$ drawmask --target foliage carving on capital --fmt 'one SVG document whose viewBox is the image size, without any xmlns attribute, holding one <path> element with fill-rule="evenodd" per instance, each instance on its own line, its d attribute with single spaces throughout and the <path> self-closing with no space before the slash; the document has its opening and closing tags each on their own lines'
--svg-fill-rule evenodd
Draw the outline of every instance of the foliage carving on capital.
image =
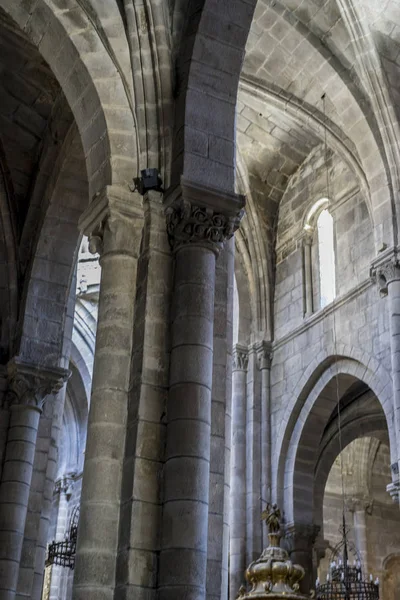
<svg viewBox="0 0 400 600">
<path fill-rule="evenodd" d="M 377 284 L 380 295 L 383 297 L 388 295 L 389 291 L 388 287 L 390 283 L 400 280 L 400 260 L 397 251 L 392 250 L 389 255 L 379 259 L 372 265 L 370 273 L 371 279 Z"/>
<path fill-rule="evenodd" d="M 271 368 L 272 356 L 272 346 L 270 342 L 263 341 L 258 345 L 256 347 L 258 366 L 260 370 L 269 369 Z"/>
<path fill-rule="evenodd" d="M 28 406 L 41 410 L 45 401 L 49 396 L 57 394 L 61 389 L 71 373 L 65 369 L 55 368 L 44 368 L 33 365 L 17 359 L 13 359 L 7 366 L 8 372 L 8 390 L 5 399 L 6 404 L 8 408 L 15 406 Z"/>
<path fill-rule="evenodd" d="M 214 251 L 218 252 L 224 242 L 232 237 L 234 233 L 238 228 L 244 211 L 240 210 L 236 215 L 227 215 L 208 206 L 203 206 L 195 204 L 181 197 L 166 209 L 167 231 L 171 246 L 174 251 L 183 246 L 189 244 L 201 244 L 211 247 Z"/>
<path fill-rule="evenodd" d="M 241 370 L 246 371 L 248 367 L 248 351 L 245 347 L 235 346 L 233 350 L 233 370 Z"/>
</svg>

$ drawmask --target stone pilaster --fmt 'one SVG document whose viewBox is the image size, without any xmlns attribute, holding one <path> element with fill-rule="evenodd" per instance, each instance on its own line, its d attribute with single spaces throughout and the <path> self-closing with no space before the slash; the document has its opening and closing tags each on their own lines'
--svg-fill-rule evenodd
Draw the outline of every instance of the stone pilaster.
<svg viewBox="0 0 400 600">
<path fill-rule="evenodd" d="M 169 309 L 172 284 L 172 259 L 165 224 L 163 195 L 152 189 L 143 196 L 144 214 L 143 239 L 138 267 L 136 303 L 131 369 L 131 375 L 122 484 L 117 572 L 117 582 L 114 599 L 138 598 L 155 599 L 157 591 L 157 566 L 160 546 L 162 503 L 162 476 L 165 446 L 166 424 L 166 401 L 169 379 Z"/>
<path fill-rule="evenodd" d="M 101 277 L 96 342 L 84 469 L 82 486 L 81 505 L 73 595 L 74 600 L 111 600 L 114 596 L 122 469 L 124 450 L 129 388 L 136 287 L 137 265 L 143 229 L 143 209 L 141 196 L 118 187 L 106 187 L 101 194 L 95 198 L 80 219 L 80 228 L 89 238 L 89 250 L 100 253 Z"/>
<path fill-rule="evenodd" d="M 299 564 L 305 569 L 305 576 L 300 585 L 301 591 L 306 594 L 315 587 L 316 576 L 313 553 L 314 547 L 319 531 L 319 526 L 304 524 L 290 524 L 285 527 L 285 538 L 292 563 Z"/>
<path fill-rule="evenodd" d="M 389 313 L 390 341 L 392 373 L 393 391 L 393 402 L 394 420 L 397 444 L 396 455 L 397 463 L 400 464 L 400 255 L 397 249 L 390 249 L 386 251 L 374 261 L 371 270 L 371 276 L 376 281 L 381 297 L 387 296 L 387 305 Z"/>
<path fill-rule="evenodd" d="M 246 510 L 246 421 L 247 389 L 247 372 L 249 356 L 247 348 L 237 344 L 233 350 L 232 400 L 232 426 L 231 449 L 231 479 L 230 504 L 230 599 L 236 598 L 240 587 L 245 581 L 244 576 L 246 568 L 246 531 L 247 527 Z"/>
<path fill-rule="evenodd" d="M 258 362 L 258 366 L 261 372 L 261 504 L 264 506 L 271 501 L 272 470 L 271 459 L 271 449 L 272 445 L 271 438 L 271 420 L 270 377 L 272 354 L 272 347 L 271 342 L 264 341 L 256 347 Z M 268 540 L 266 532 L 263 527 L 263 547 L 268 547 Z"/>
<path fill-rule="evenodd" d="M 10 411 L 10 418 L 0 492 L 0 596 L 8 600 L 14 599 L 16 594 L 26 518 L 33 468 L 40 415 L 45 401 L 48 397 L 58 393 L 67 379 L 70 372 L 57 368 L 45 368 L 30 364 L 17 357 L 8 363 L 8 375 L 9 383 L 8 392 L 4 400 Z"/>
<path fill-rule="evenodd" d="M 234 195 L 224 195 L 217 191 L 199 187 L 182 180 L 180 188 L 170 195 L 166 202 L 167 228 L 175 258 L 175 275 L 172 307 L 170 381 L 167 409 L 168 420 L 165 464 L 164 469 L 164 506 L 159 581 L 159 600 L 169 600 L 184 597 L 188 600 L 203 600 L 206 596 L 211 424 L 211 398 L 213 359 L 215 270 L 216 258 L 225 240 L 231 237 L 239 223 L 243 199 Z"/>
</svg>

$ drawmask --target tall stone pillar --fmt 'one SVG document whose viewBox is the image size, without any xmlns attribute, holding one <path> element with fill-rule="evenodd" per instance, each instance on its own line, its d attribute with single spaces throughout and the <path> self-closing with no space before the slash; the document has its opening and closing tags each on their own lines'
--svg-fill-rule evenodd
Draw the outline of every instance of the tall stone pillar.
<svg viewBox="0 0 400 600">
<path fill-rule="evenodd" d="M 366 576 L 369 572 L 368 540 L 367 529 L 367 514 L 371 515 L 373 510 L 373 498 L 363 497 L 354 497 L 349 501 L 347 502 L 347 506 L 353 517 L 353 524 L 355 540 L 355 545 L 360 555 L 361 560 Z"/>
<path fill-rule="evenodd" d="M 227 380 L 228 360 L 231 356 L 232 336 L 228 334 L 228 313 L 229 294 L 233 291 L 229 285 L 230 270 L 233 276 L 232 253 L 229 240 L 225 245 L 217 261 L 216 268 L 216 276 L 214 314 L 213 374 L 212 379 L 211 430 L 210 475 L 209 519 L 208 528 L 207 563 L 207 600 L 227 600 L 223 592 L 224 528 L 224 516 L 226 455 L 227 447 L 226 443 L 227 391 Z"/>
<path fill-rule="evenodd" d="M 303 250 L 304 272 L 304 316 L 307 317 L 313 314 L 313 295 L 312 272 L 312 234 L 305 234 L 303 241 Z"/>
<path fill-rule="evenodd" d="M 64 477 L 55 483 L 55 493 L 57 497 L 58 505 L 57 518 L 55 536 L 55 541 L 62 541 L 68 532 L 68 503 L 71 492 L 71 481 L 69 477 Z M 68 574 L 65 568 L 58 565 L 52 565 L 49 595 L 49 600 L 59 600 L 64 597 L 64 588 Z"/>
<path fill-rule="evenodd" d="M 38 427 L 43 404 L 47 397 L 58 392 L 68 377 L 68 371 L 59 368 L 41 367 L 27 363 L 17 357 L 8 364 L 9 386 L 6 401 L 10 410 L 10 418 L 0 492 L 0 597 L 5 600 L 13 600 L 16 594 L 27 510 L 35 455 Z"/>
<path fill-rule="evenodd" d="M 140 257 L 138 265 L 137 288 L 131 370 L 131 376 L 122 485 L 117 570 L 117 580 L 114 600 L 140 599 L 155 600 L 157 592 L 157 566 L 160 547 L 162 504 L 162 481 L 166 427 L 166 401 L 169 379 L 169 309 L 172 286 L 172 257 L 165 225 L 163 194 L 151 189 L 143 197 L 145 219 Z"/>
<path fill-rule="evenodd" d="M 393 401 L 394 421 L 396 436 L 396 454 L 395 458 L 396 462 L 392 466 L 393 481 L 395 484 L 398 479 L 400 460 L 400 257 L 396 249 L 390 249 L 384 253 L 377 259 L 374 262 L 371 269 L 371 275 L 376 280 L 381 296 L 383 297 L 387 296 L 387 303 L 389 315 L 390 340 L 393 392 Z"/>
<path fill-rule="evenodd" d="M 261 503 L 263 508 L 269 502 L 271 502 L 271 479 L 272 475 L 271 454 L 271 449 L 272 445 L 271 438 L 271 420 L 270 377 L 272 352 L 271 343 L 263 341 L 257 348 L 257 352 L 259 367 L 261 374 Z M 263 527 L 263 548 L 267 547 L 269 543 L 266 529 Z"/>
<path fill-rule="evenodd" d="M 300 590 L 305 594 L 309 593 L 311 589 L 315 589 L 316 573 L 314 566 L 314 560 L 313 555 L 314 545 L 320 528 L 316 525 L 298 524 L 290 524 L 285 529 L 285 537 L 288 547 L 290 557 L 293 563 L 301 565 L 305 570 L 305 575 L 300 584 Z"/>
<path fill-rule="evenodd" d="M 89 250 L 100 253 L 101 276 L 96 343 L 81 499 L 80 518 L 73 592 L 73 600 L 113 600 L 115 584 L 122 467 L 124 451 L 129 386 L 136 287 L 137 264 L 143 229 L 142 197 L 116 187 L 107 187 L 91 204 L 81 217 L 80 227 L 89 238 Z"/>
<path fill-rule="evenodd" d="M 229 586 L 231 599 L 236 598 L 239 588 L 245 582 L 244 574 L 247 566 L 246 561 L 246 412 L 248 349 L 237 344 L 233 351 L 232 401 L 232 430 L 231 453 L 231 479 L 230 502 L 230 582 Z"/>
<path fill-rule="evenodd" d="M 212 384 L 215 270 L 216 258 L 224 241 L 232 236 L 239 223 L 238 214 L 243 204 L 242 198 L 232 195 L 226 195 L 182 181 L 180 186 L 167 201 L 167 227 L 175 257 L 175 276 L 172 309 L 171 340 L 170 384 L 167 408 L 167 436 L 164 472 L 164 505 L 159 580 L 159 600 L 174 600 L 181 596 L 188 600 L 204 600 L 206 596 L 210 455 L 211 415 L 211 390 Z"/>
</svg>

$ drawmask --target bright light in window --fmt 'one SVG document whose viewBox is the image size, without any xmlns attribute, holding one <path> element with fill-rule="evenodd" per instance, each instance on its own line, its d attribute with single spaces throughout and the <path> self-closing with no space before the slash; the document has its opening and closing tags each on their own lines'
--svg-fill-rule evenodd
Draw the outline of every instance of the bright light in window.
<svg viewBox="0 0 400 600">
<path fill-rule="evenodd" d="M 319 263 L 320 287 L 320 304 L 322 308 L 333 301 L 335 297 L 335 266 L 334 243 L 333 219 L 326 208 L 320 214 L 317 221 L 318 237 Z"/>
</svg>

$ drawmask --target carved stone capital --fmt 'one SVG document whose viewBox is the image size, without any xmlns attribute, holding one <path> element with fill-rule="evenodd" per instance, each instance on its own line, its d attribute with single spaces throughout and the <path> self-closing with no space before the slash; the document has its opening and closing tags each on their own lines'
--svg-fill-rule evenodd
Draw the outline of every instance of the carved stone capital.
<svg viewBox="0 0 400 600">
<path fill-rule="evenodd" d="M 65 494 L 68 501 L 72 493 L 76 477 L 76 473 L 71 473 L 61 477 L 61 478 L 55 481 L 54 493 L 57 494 L 61 494 L 61 493 Z"/>
<path fill-rule="evenodd" d="M 398 252 L 397 248 L 392 248 L 382 253 L 383 254 L 373 261 L 370 271 L 370 278 L 377 284 L 379 292 L 382 297 L 388 295 L 390 283 L 400 280 L 400 255 Z"/>
<path fill-rule="evenodd" d="M 70 376 L 70 372 L 64 369 L 58 368 L 42 367 L 25 362 L 17 357 L 8 363 L 7 367 L 9 384 L 6 396 L 6 401 L 7 407 L 20 406 L 27 406 L 41 410 L 45 401 L 48 396 L 57 394 Z"/>
<path fill-rule="evenodd" d="M 271 368 L 272 356 L 272 346 L 271 342 L 263 341 L 260 343 L 254 346 L 256 353 L 259 370 L 269 369 Z"/>
<path fill-rule="evenodd" d="M 357 512 L 365 512 L 370 515 L 372 514 L 373 510 L 373 504 L 374 502 L 372 497 L 362 495 L 364 496 L 355 496 L 347 499 L 346 502 L 347 509 L 352 513 Z"/>
<path fill-rule="evenodd" d="M 233 370 L 235 371 L 239 370 L 246 371 L 248 367 L 248 349 L 245 347 L 237 344 L 233 349 Z"/>
<path fill-rule="evenodd" d="M 314 229 L 312 228 L 303 231 L 302 240 L 303 246 L 312 246 L 314 233 Z"/>
<path fill-rule="evenodd" d="M 79 221 L 79 228 L 89 239 L 89 253 L 102 255 L 112 252 L 132 254 L 136 256 L 140 243 L 144 217 L 142 197 L 137 193 L 133 193 L 126 189 L 116 186 L 107 186 L 103 191 L 97 194 L 82 215 Z"/>
<path fill-rule="evenodd" d="M 285 538 L 289 553 L 303 551 L 308 552 L 312 550 L 320 530 L 319 526 L 312 524 L 296 524 L 292 523 L 285 526 Z"/>
<path fill-rule="evenodd" d="M 189 244 L 194 245 L 201 245 L 209 248 L 217 254 L 226 240 L 230 239 L 238 228 L 243 215 L 244 197 L 206 188 L 182 179 L 181 185 L 172 192 L 165 201 L 165 209 L 167 225 L 167 230 L 171 246 L 174 251 Z"/>
</svg>

